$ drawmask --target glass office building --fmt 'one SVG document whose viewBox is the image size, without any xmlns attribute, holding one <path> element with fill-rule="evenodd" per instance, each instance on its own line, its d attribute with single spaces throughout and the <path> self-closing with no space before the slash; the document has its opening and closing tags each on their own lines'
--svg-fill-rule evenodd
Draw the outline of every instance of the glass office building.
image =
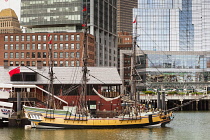
<svg viewBox="0 0 210 140">
<path fill-rule="evenodd" d="M 138 69 L 143 80 L 146 84 L 151 86 L 151 88 L 157 88 L 161 86 L 165 88 L 178 88 L 182 89 L 186 88 L 195 89 L 204 89 L 210 81 L 210 56 L 209 52 L 210 48 L 210 13 L 210 1 L 202 0 L 138 0 L 138 8 L 133 8 L 133 19 L 137 19 L 137 24 L 133 24 L 133 28 L 134 36 L 137 36 L 137 44 L 145 55 L 144 59 L 145 63 L 144 68 L 140 67 Z"/>
<path fill-rule="evenodd" d="M 141 80 L 137 85 L 137 89 L 160 89 L 161 86 L 166 89 L 203 89 L 209 85 L 210 79 L 210 52 L 206 51 L 164 51 L 164 53 L 161 51 L 148 51 L 137 51 L 137 63 L 136 68 L 139 74 Z M 125 79 L 126 70 L 124 68 L 126 63 L 121 63 L 120 69 L 121 77 L 124 81 L 125 85 L 129 83 L 130 79 Z M 121 62 L 126 56 L 131 55 L 132 51 L 128 50 L 120 50 Z"/>
<path fill-rule="evenodd" d="M 83 8 L 86 7 L 87 11 L 87 20 L 89 29 L 88 32 L 95 36 L 96 46 L 96 61 L 95 59 L 96 66 L 117 66 L 117 5 L 117 0 L 40 0 L 36 0 L 32 1 L 26 0 L 21 0 L 21 25 L 26 27 L 26 32 L 30 33 L 47 32 L 82 32 L 83 30 L 82 25 L 86 17 L 83 12 Z"/>
<path fill-rule="evenodd" d="M 133 9 L 134 14 L 133 17 L 137 19 L 137 34 L 138 38 L 137 43 L 141 48 L 142 50 L 165 51 L 190 51 L 194 50 L 193 42 L 194 42 L 193 38 L 194 34 L 194 27 L 192 23 L 192 0 L 165 0 L 164 1 L 160 0 L 138 0 L 138 8 Z M 133 27 L 134 31 L 136 26 L 134 23 Z"/>
</svg>

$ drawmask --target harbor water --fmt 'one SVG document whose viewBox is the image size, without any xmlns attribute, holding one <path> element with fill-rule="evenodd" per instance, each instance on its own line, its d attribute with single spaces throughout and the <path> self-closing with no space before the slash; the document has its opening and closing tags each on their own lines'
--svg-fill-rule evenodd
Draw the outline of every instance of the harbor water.
<svg viewBox="0 0 210 140">
<path fill-rule="evenodd" d="M 210 111 L 200 112 L 202 111 L 194 112 L 174 112 L 174 120 L 164 128 L 159 127 L 147 128 L 123 129 L 90 129 L 60 130 L 38 129 L 32 129 L 26 130 L 23 128 L 10 128 L 6 127 L 4 128 L 0 128 L 0 140 L 206 140 L 210 139 L 210 133 L 209 135 L 210 125 Z"/>
</svg>

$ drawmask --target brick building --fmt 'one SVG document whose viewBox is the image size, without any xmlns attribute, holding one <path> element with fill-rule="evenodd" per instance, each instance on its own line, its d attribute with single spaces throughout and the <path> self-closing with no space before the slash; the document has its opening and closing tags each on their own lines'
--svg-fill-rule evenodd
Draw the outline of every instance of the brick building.
<svg viewBox="0 0 210 140">
<path fill-rule="evenodd" d="M 44 66 L 48 66 L 49 62 L 48 56 L 49 50 L 48 51 L 49 43 L 48 45 L 49 40 L 48 33 L 21 33 L 17 34 L 0 34 L 0 66 L 4 66 L 6 68 L 10 66 L 37 66 L 41 67 Z M 82 66 L 82 62 L 83 42 L 84 34 L 80 32 L 81 33 L 50 33 L 52 40 L 52 47 L 53 53 L 54 67 L 66 67 L 70 66 L 72 67 L 76 66 L 77 67 Z M 88 35 L 88 55 L 89 59 L 88 62 L 88 66 L 94 66 L 95 57 L 94 53 L 95 43 L 93 35 Z"/>
</svg>

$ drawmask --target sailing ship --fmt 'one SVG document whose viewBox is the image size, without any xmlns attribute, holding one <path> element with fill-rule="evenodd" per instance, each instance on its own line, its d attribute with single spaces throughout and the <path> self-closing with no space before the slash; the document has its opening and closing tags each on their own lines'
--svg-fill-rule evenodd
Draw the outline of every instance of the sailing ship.
<svg viewBox="0 0 210 140">
<path fill-rule="evenodd" d="M 43 108 L 27 106 L 24 105 L 23 107 L 25 114 L 29 121 L 31 121 L 32 127 L 41 128 L 54 128 L 59 129 L 57 128 L 65 129 L 63 128 L 73 129 L 86 128 L 90 129 L 95 128 L 134 128 L 157 125 L 161 126 L 165 126 L 165 124 L 169 123 L 173 118 L 173 111 L 161 111 L 157 110 L 157 111 L 146 112 L 142 111 L 136 98 L 135 82 L 134 73 L 134 68 L 132 68 L 131 80 L 132 86 L 132 90 L 131 90 L 134 94 L 133 98 L 135 98 L 130 106 L 127 106 L 126 109 L 122 110 L 121 113 L 112 117 L 103 118 L 101 117 L 96 118 L 91 116 L 91 114 L 88 109 L 87 104 L 87 97 L 86 99 L 87 91 L 87 86 L 88 78 L 87 80 L 88 69 L 87 65 L 88 61 L 87 50 L 87 23 L 85 23 L 84 35 L 83 56 L 83 64 L 82 73 L 83 71 L 81 88 L 82 88 L 78 101 L 79 104 L 76 106 L 69 106 L 64 109 L 56 109 L 54 97 L 53 80 L 55 79 L 53 69 L 52 51 L 52 47 L 49 43 L 49 52 L 50 50 L 49 57 L 50 61 L 49 68 L 49 76 L 50 82 L 48 90 L 51 94 L 51 98 L 47 108 Z M 93 89 L 97 95 L 99 95 L 102 99 L 106 99 L 101 95 L 97 91 Z M 135 63 L 135 50 L 133 56 L 133 63 Z M 134 51 L 136 44 L 136 38 L 135 36 L 134 47 Z M 120 97 L 118 97 L 108 100 L 114 100 Z"/>
</svg>

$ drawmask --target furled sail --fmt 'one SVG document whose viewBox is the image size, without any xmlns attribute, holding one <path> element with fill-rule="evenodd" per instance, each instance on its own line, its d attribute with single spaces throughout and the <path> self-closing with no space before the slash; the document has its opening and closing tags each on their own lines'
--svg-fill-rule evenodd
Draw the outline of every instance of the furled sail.
<svg viewBox="0 0 210 140">
<path fill-rule="evenodd" d="M 93 91 L 100 97 L 106 101 L 111 101 L 117 99 L 121 97 L 120 95 L 114 98 L 109 98 L 105 97 L 97 92 L 93 87 Z"/>
</svg>

